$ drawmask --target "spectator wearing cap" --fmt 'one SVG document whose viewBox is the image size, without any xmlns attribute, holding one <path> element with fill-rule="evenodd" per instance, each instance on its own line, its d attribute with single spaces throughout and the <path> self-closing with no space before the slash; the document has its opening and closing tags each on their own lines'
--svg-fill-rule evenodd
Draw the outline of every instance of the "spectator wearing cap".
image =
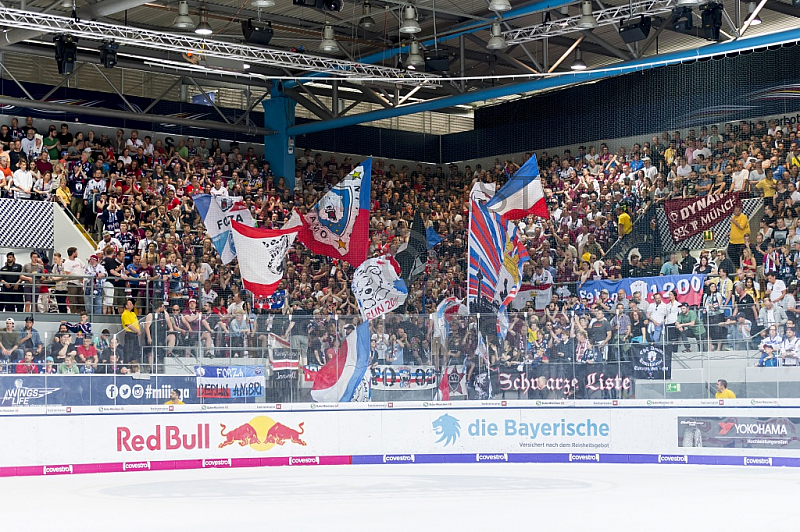
<svg viewBox="0 0 800 532">
<path fill-rule="evenodd" d="M 107 229 L 102 232 L 102 238 L 97 247 L 94 253 L 101 257 L 102 257 L 109 246 L 112 247 L 115 253 L 122 248 L 122 245 L 118 239 L 112 236 L 112 232 Z"/>
<path fill-rule="evenodd" d="M 5 329 L 0 332 L 0 360 L 5 364 L 21 359 L 24 352 L 20 349 L 20 335 L 14 330 L 15 322 L 13 318 L 7 318 L 5 324 Z"/>
<path fill-rule="evenodd" d="M 32 352 L 37 360 L 41 361 L 41 357 L 43 353 L 44 347 L 40 334 L 34 327 L 34 319 L 31 315 L 25 318 L 24 329 L 19 334 L 19 345 L 23 350 Z"/>
<path fill-rule="evenodd" d="M 649 179 L 654 183 L 658 174 L 658 169 L 654 166 L 653 166 L 651 158 L 648 155 L 642 158 L 643 165 L 642 170 L 643 170 L 644 178 Z"/>
</svg>

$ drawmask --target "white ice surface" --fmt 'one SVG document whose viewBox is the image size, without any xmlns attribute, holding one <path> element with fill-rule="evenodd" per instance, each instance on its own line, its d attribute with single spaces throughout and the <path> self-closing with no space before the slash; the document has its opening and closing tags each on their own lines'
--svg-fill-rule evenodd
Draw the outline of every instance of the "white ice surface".
<svg viewBox="0 0 800 532">
<path fill-rule="evenodd" d="M 404 531 L 464 532 L 509 530 L 536 531 L 626 532 L 631 531 L 800 531 L 800 472 L 796 469 L 676 465 L 524 464 L 425 465 L 397 464 L 374 466 L 281 467 L 242 469 L 217 469 L 7 478 L 0 478 L 0 531 L 110 532 L 255 531 Z"/>
</svg>

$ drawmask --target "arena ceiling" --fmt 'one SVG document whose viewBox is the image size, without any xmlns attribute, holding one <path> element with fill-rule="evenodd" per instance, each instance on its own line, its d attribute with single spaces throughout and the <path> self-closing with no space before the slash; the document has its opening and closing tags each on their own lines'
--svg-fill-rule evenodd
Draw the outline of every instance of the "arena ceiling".
<svg viewBox="0 0 800 532">
<path fill-rule="evenodd" d="M 614 68 L 644 64 L 655 65 L 660 57 L 690 58 L 707 50 L 723 52 L 765 45 L 786 43 L 800 25 L 800 0 L 769 0 L 719 3 L 720 41 L 705 39 L 700 13 L 709 7 L 692 0 L 594 1 L 589 4 L 598 27 L 581 23 L 582 2 L 508 0 L 510 11 L 490 11 L 490 0 L 342 0 L 341 12 L 294 5 L 292 0 L 274 0 L 274 6 L 258 8 L 269 0 L 188 0 L 185 4 L 194 27 L 206 21 L 212 33 L 204 35 L 175 27 L 179 1 L 93 0 L 4 0 L 0 9 L 0 53 L 52 55 L 53 36 L 68 33 L 79 37 L 81 60 L 100 61 L 99 48 L 104 39 L 118 43 L 118 64 L 127 68 L 188 74 L 197 79 L 269 88 L 279 79 L 288 94 L 323 120 L 337 123 L 349 113 L 338 101 L 379 103 L 385 116 L 398 116 L 424 110 L 445 111 L 494 103 L 597 78 L 573 76 L 577 53 L 588 68 L 580 73 L 605 72 L 605 77 L 628 71 Z M 620 36 L 619 25 L 645 14 L 653 25 L 646 39 L 626 44 Z M 244 41 L 241 22 L 250 19 L 272 25 L 273 37 L 266 47 Z M 407 69 L 412 40 L 416 42 L 422 56 L 436 56 L 446 61 L 447 71 L 427 73 L 421 63 L 416 70 Z M 412 4 L 420 29 L 418 33 L 400 33 L 401 23 Z M 693 29 L 676 30 L 679 12 L 690 4 Z M 337 44 L 326 52 L 319 49 L 325 26 Z M 486 49 L 493 36 L 506 39 L 506 48 Z M 364 24 L 364 1 L 369 2 L 372 24 Z M 198 64 L 187 61 L 186 51 L 204 57 Z M 762 23 L 754 25 L 753 10 Z"/>
</svg>

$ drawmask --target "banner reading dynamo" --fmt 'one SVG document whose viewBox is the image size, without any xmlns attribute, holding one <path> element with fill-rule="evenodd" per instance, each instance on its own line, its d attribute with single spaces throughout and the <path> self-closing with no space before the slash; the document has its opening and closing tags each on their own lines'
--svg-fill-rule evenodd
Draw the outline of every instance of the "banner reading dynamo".
<svg viewBox="0 0 800 532">
<path fill-rule="evenodd" d="M 676 291 L 677 300 L 695 306 L 700 305 L 702 301 L 705 275 L 689 274 L 691 275 L 682 275 L 636 278 L 629 278 L 616 281 L 589 281 L 580 286 L 578 290 L 580 297 L 587 297 L 592 304 L 603 289 L 608 290 L 613 300 L 616 300 L 618 290 L 623 289 L 629 299 L 634 292 L 639 292 L 643 300 L 652 301 L 652 296 L 657 292 L 663 294 L 672 290 Z"/>
<path fill-rule="evenodd" d="M 670 234 L 675 242 L 683 240 L 713 227 L 732 213 L 735 206 L 740 203 L 739 193 L 710 195 L 698 198 L 669 200 L 664 202 L 664 209 L 670 228 Z"/>
<path fill-rule="evenodd" d="M 265 392 L 265 376 L 262 366 L 194 366 L 197 384 L 197 398 L 227 398 L 234 399 L 263 396 Z"/>
</svg>

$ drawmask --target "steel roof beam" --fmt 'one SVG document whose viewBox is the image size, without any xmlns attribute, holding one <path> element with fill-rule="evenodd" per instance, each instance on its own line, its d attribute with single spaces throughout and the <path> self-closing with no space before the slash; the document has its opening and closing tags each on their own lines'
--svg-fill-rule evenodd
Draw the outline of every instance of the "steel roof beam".
<svg viewBox="0 0 800 532">
<path fill-rule="evenodd" d="M 332 121 L 301 124 L 289 128 L 289 135 L 299 135 L 338 128 L 356 124 L 411 114 L 426 111 L 434 111 L 458 105 L 464 105 L 479 101 L 485 101 L 501 97 L 536 91 L 552 90 L 584 82 L 600 80 L 629 73 L 695 60 L 699 58 L 796 42 L 800 39 L 800 27 L 789 30 L 761 35 L 749 38 L 710 44 L 702 47 L 638 59 L 614 65 L 615 68 L 596 71 L 590 70 L 563 75 L 532 79 L 524 82 L 504 85 L 404 106 L 396 109 L 386 109 L 339 118 Z"/>
<path fill-rule="evenodd" d="M 421 83 L 434 85 L 438 83 L 439 76 L 420 72 L 409 72 L 405 70 L 300 53 L 207 39 L 191 35 L 175 35 L 167 33 L 144 30 L 92 21 L 76 20 L 65 17 L 0 7 L 0 26 L 30 29 L 45 33 L 55 34 L 68 33 L 80 38 L 98 41 L 111 39 L 122 45 L 171 52 L 178 54 L 190 52 L 208 57 L 239 61 L 271 67 L 288 68 L 314 73 L 318 72 L 337 77 L 351 77 L 365 79 L 390 79 L 396 83 L 417 85 Z"/>
</svg>

